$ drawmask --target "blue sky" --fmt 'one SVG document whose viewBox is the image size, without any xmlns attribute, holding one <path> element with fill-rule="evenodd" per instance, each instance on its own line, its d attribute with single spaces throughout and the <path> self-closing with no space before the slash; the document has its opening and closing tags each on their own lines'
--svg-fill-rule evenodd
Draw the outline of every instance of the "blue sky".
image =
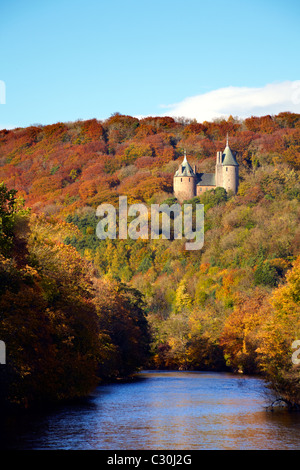
<svg viewBox="0 0 300 470">
<path fill-rule="evenodd" d="M 284 109 L 300 112 L 300 83 L 299 38 L 300 2 L 296 0 L 209 1 L 195 0 L 51 0 L 0 0 L 0 39 L 1 49 L 0 76 L 2 91 L 5 83 L 5 104 L 0 92 L 0 128 L 22 127 L 35 123 L 47 124 L 56 122 L 90 118 L 105 119 L 115 112 L 134 116 L 183 114 L 203 120 L 224 113 L 236 115 L 259 112 L 259 106 L 266 90 L 270 95 L 261 113 L 275 113 Z"/>
</svg>

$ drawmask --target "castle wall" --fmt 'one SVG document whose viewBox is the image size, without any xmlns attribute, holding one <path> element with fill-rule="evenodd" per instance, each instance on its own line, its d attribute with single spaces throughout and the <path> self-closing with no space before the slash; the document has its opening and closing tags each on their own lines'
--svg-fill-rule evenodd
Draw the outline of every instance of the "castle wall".
<svg viewBox="0 0 300 470">
<path fill-rule="evenodd" d="M 192 177 L 185 176 L 183 177 L 177 176 L 179 177 L 174 177 L 173 182 L 173 187 L 175 198 L 176 196 L 179 201 L 187 200 L 185 199 L 191 199 L 196 196 L 196 178 Z"/>
<path fill-rule="evenodd" d="M 238 167 L 236 166 L 224 166 L 223 169 L 223 182 L 222 187 L 224 187 L 228 193 L 228 191 L 232 191 L 237 194 L 238 188 L 238 181 L 239 177 L 238 172 L 239 174 Z"/>
<path fill-rule="evenodd" d="M 198 186 L 197 184 L 197 196 L 200 196 L 201 195 L 206 191 L 213 189 L 215 189 L 216 186 Z"/>
</svg>

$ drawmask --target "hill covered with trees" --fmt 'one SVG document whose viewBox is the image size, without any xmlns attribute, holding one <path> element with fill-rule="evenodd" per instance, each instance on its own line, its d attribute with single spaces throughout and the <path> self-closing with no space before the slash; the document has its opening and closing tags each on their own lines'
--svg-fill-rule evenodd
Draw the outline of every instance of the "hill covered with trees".
<svg viewBox="0 0 300 470">
<path fill-rule="evenodd" d="M 14 370 L 23 378 L 22 354 L 17 345 L 22 344 L 24 333 L 19 327 L 31 301 L 21 296 L 30 296 L 29 280 L 40 292 L 32 321 L 42 325 L 35 334 L 41 334 L 40 349 L 45 344 L 52 345 L 49 360 L 58 361 L 57 351 L 60 347 L 72 380 L 73 354 L 79 354 L 83 373 L 95 378 L 100 367 L 104 376 L 127 374 L 146 361 L 147 331 L 142 311 L 146 313 L 152 340 L 147 365 L 152 367 L 209 370 L 226 370 L 264 374 L 276 392 L 291 405 L 300 403 L 299 366 L 292 362 L 292 343 L 300 337 L 300 290 L 299 277 L 300 233 L 300 114 L 282 113 L 276 116 L 254 117 L 241 121 L 231 117 L 227 120 L 199 123 L 182 119 L 152 117 L 141 119 L 115 114 L 105 121 L 90 120 L 0 131 L 0 177 L 9 189 L 16 189 L 31 211 L 26 230 L 15 224 L 11 251 L 3 252 L 3 279 L 16 279 L 13 283 L 3 282 L 1 311 L 11 322 L 0 334 L 8 343 L 15 330 L 20 331 L 14 338 L 16 361 L 22 361 Z M 175 202 L 172 192 L 173 175 L 186 149 L 190 163 L 203 171 L 214 171 L 216 151 L 224 149 L 227 134 L 240 166 L 240 187 L 237 195 L 228 194 L 220 187 L 188 202 L 205 204 L 205 240 L 202 250 L 191 252 L 184 250 L 184 240 L 100 240 L 95 236 L 97 206 L 105 201 L 117 205 L 119 195 L 127 195 L 129 204 L 136 202 L 150 203 Z M 142 348 L 131 355 L 123 351 L 128 338 L 132 349 L 138 343 Z M 42 360 L 37 372 L 29 374 L 29 389 L 36 373 L 45 374 Z M 12 308 L 6 296 L 18 297 L 18 306 Z M 56 383 L 62 383 L 67 371 L 62 368 Z M 89 368 L 84 367 L 86 357 L 93 357 Z M 138 330 L 131 318 L 139 314 Z M 111 311 L 115 312 L 113 327 L 109 319 Z M 96 358 L 100 351 L 105 355 L 105 360 Z M 127 363 L 117 372 L 121 360 Z M 82 352 L 89 343 L 92 350 Z M 130 356 L 140 359 L 131 363 Z M 23 269 L 33 270 L 29 276 Z M 99 331 L 96 339 L 91 331 Z M 143 294 L 143 307 L 139 292 Z"/>
<path fill-rule="evenodd" d="M 116 114 L 103 122 L 95 120 L 53 124 L 48 126 L 32 126 L 24 129 L 4 130 L 0 131 L 0 175 L 9 188 L 17 189 L 19 195 L 25 198 L 26 204 L 38 212 L 42 211 L 47 214 L 73 214 L 78 208 L 95 206 L 103 202 L 114 201 L 119 194 L 125 194 L 133 201 L 150 201 L 151 197 L 158 193 L 172 193 L 172 180 L 174 171 L 178 166 L 178 159 L 186 149 L 190 163 L 195 163 L 204 170 L 214 169 L 216 150 L 224 150 L 226 134 L 229 133 L 230 147 L 239 153 L 239 161 L 242 177 L 251 169 L 263 166 L 290 165 L 294 170 L 299 170 L 299 115 L 288 113 L 282 113 L 274 117 L 250 118 L 240 122 L 231 118 L 226 121 L 200 123 L 176 121 L 172 118 L 147 118 L 139 120 L 133 117 Z"/>
</svg>

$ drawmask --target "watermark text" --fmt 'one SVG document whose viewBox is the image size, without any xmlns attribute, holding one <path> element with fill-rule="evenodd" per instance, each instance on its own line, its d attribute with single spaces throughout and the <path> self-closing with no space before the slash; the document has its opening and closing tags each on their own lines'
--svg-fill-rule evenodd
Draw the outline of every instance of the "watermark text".
<svg viewBox="0 0 300 470">
<path fill-rule="evenodd" d="M 4 341 L 0 340 L 0 364 L 6 364 L 6 346 Z"/>
<path fill-rule="evenodd" d="M 187 240 L 185 244 L 186 250 L 198 250 L 202 248 L 204 243 L 204 208 L 203 204 L 197 204 L 193 206 L 192 204 L 174 204 L 170 206 L 166 204 L 152 204 L 149 212 L 148 207 L 142 203 L 138 203 L 128 206 L 126 196 L 119 196 L 118 219 L 119 223 L 117 228 L 117 209 L 111 204 L 103 203 L 96 209 L 96 216 L 101 218 L 96 228 L 96 234 L 99 239 L 103 240 L 107 238 L 112 239 L 127 239 L 128 237 L 134 240 L 141 239 L 145 240 L 150 239 L 182 239 L 183 237 Z"/>
<path fill-rule="evenodd" d="M 292 343 L 291 348 L 294 349 L 298 348 L 292 355 L 292 363 L 296 365 L 300 364 L 300 358 L 298 357 L 300 354 L 300 340 L 296 340 Z"/>
<path fill-rule="evenodd" d="M 0 104 L 6 104 L 6 86 L 4 81 L 2 80 L 0 80 Z"/>
</svg>

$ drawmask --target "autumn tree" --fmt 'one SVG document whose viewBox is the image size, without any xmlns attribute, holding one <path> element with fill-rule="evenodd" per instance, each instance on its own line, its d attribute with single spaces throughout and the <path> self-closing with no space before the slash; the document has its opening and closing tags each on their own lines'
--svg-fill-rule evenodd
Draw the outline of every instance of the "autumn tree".
<svg viewBox="0 0 300 470">
<path fill-rule="evenodd" d="M 234 370 L 249 373 L 257 373 L 259 369 L 256 351 L 260 343 L 259 333 L 262 326 L 265 323 L 268 316 L 268 297 L 265 291 L 257 288 L 249 295 L 240 295 L 240 296 L 235 308 L 225 322 L 223 331 L 220 338 L 220 343 L 224 350 L 224 354 L 227 362 Z"/>
<path fill-rule="evenodd" d="M 298 355 L 293 361 L 293 354 L 295 352 L 294 341 L 299 348 L 300 328 L 300 257 L 298 257 L 295 262 L 292 269 L 286 274 L 286 283 L 275 290 L 270 299 L 272 307 L 270 311 L 270 317 L 261 330 L 260 339 L 260 343 L 258 349 L 260 360 L 260 364 L 270 383 L 271 389 L 276 393 L 277 397 L 285 400 L 290 407 L 300 406 L 299 363 Z"/>
<path fill-rule="evenodd" d="M 22 199 L 16 197 L 17 191 L 13 189 L 7 189 L 6 185 L 2 182 L 0 185 L 0 253 L 4 254 L 8 254 L 13 244 L 14 229 L 18 215 L 25 213 L 23 210 L 23 203 Z"/>
<path fill-rule="evenodd" d="M 144 312 L 144 304 L 140 293 L 135 289 L 128 287 L 113 280 L 105 279 L 94 281 L 97 294 L 94 300 L 97 310 L 101 335 L 105 335 L 110 341 L 114 348 L 115 353 L 112 367 L 107 372 L 107 367 L 104 360 L 100 363 L 99 368 L 100 375 L 107 375 L 107 377 L 124 377 L 130 375 L 143 365 L 148 357 L 150 339 L 147 321 Z"/>
</svg>

